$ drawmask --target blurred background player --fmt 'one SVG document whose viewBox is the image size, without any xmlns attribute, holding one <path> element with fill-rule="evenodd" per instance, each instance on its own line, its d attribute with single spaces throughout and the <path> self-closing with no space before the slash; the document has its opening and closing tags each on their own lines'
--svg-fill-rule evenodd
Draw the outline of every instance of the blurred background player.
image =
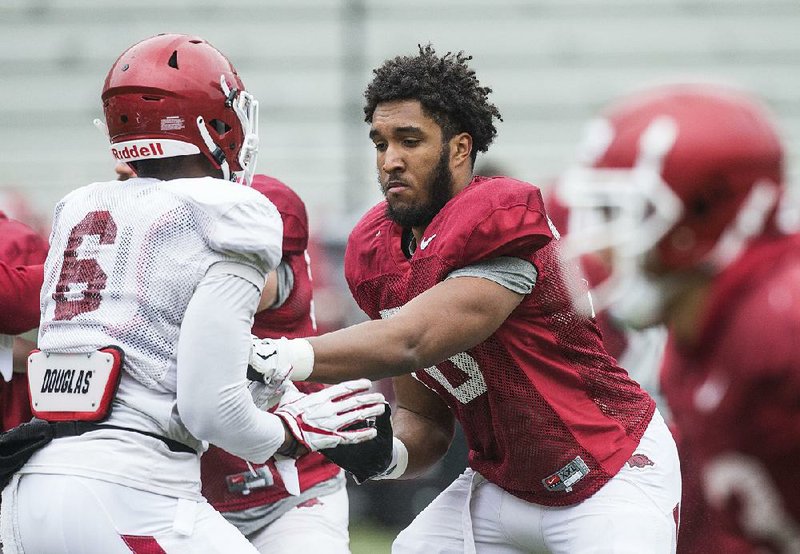
<svg viewBox="0 0 800 554">
<path fill-rule="evenodd" d="M 500 115 L 462 53 L 439 56 L 427 45 L 417 55 L 395 57 L 376 69 L 366 92 L 365 112 L 375 150 L 380 186 L 386 200 L 367 212 L 350 235 L 344 268 L 353 297 L 373 320 L 314 338 L 256 342 L 250 363 L 271 383 L 285 378 L 333 382 L 359 375 L 375 379 L 393 375 L 397 402 L 394 459 L 376 478 L 414 478 L 440 459 L 452 440 L 454 417 L 460 421 L 470 448 L 470 468 L 421 512 L 394 542 L 393 552 L 589 552 L 599 546 L 610 551 L 674 552 L 680 479 L 676 447 L 651 398 L 605 353 L 595 321 L 581 314 L 571 302 L 558 261 L 558 234 L 546 214 L 538 187 L 506 177 L 474 177 L 472 170 L 477 154 L 487 150 L 496 133 L 493 120 Z"/>
<path fill-rule="evenodd" d="M 0 260 L 0 333 L 15 335 L 35 328 L 39 322 L 39 294 L 43 278 L 43 265 L 25 266 L 14 266 Z"/>
<path fill-rule="evenodd" d="M 298 458 L 295 465 L 283 463 L 279 471 L 273 458 L 265 464 L 251 464 L 212 445 L 201 459 L 203 495 L 262 552 L 320 552 L 339 554 L 348 553 L 348 502 L 343 471 L 319 453 L 309 453 Z M 251 187 L 268 197 L 277 208 L 283 219 L 283 254 L 279 267 L 268 276 L 251 332 L 259 338 L 302 337 L 316 334 L 310 263 L 307 252 L 308 242 L 308 223 L 305 205 L 296 193 L 279 180 L 263 175 L 255 175 Z M 325 385 L 299 382 L 296 388 L 305 393 L 321 390 Z M 297 482 L 288 486 L 283 477 L 287 476 Z"/>
<path fill-rule="evenodd" d="M 600 248 L 611 255 L 613 270 L 607 282 L 597 284 L 596 307 L 610 306 L 616 317 L 638 328 L 665 323 L 670 331 L 661 378 L 662 389 L 671 410 L 682 463 L 684 492 L 679 551 L 686 553 L 800 552 L 800 474 L 794 461 L 800 454 L 800 353 L 795 345 L 800 323 L 800 235 L 782 233 L 775 215 L 784 189 L 783 147 L 770 114 L 758 100 L 737 89 L 709 84 L 677 84 L 639 92 L 610 105 L 587 130 L 581 163 L 566 176 L 560 192 L 584 225 L 571 227 L 571 253 Z"/>
<path fill-rule="evenodd" d="M 595 317 L 602 334 L 604 347 L 617 361 L 620 366 L 653 397 L 660 411 L 667 421 L 670 421 L 669 409 L 660 391 L 659 377 L 666 340 L 666 329 L 662 326 L 655 326 L 643 329 L 634 329 L 617 320 L 608 309 L 599 309 L 595 306 Z M 581 253 L 578 261 L 582 274 L 590 287 L 606 279 L 612 269 L 613 259 L 606 250 Z M 563 238 L 569 233 L 570 220 L 580 216 L 571 212 L 559 197 L 559 179 L 555 179 L 545 190 L 545 202 L 549 216 Z M 581 215 L 586 215 L 582 210 Z"/>
<path fill-rule="evenodd" d="M 255 404 L 245 378 L 252 320 L 268 272 L 276 268 L 281 258 L 282 221 L 276 209 L 264 196 L 233 180 L 249 183 L 257 150 L 257 104 L 228 60 L 204 40 L 188 35 L 159 35 L 134 44 L 119 57 L 107 75 L 102 98 L 113 154 L 131 165 L 137 176 L 129 180 L 94 183 L 69 193 L 56 207 L 49 253 L 45 265 L 39 345 L 43 352 L 29 357 L 28 374 L 35 415 L 41 417 L 4 434 L 3 444 L 20 444 L 15 457 L 2 457 L 2 476 L 12 478 L 3 490 L 0 523 L 4 552 L 256 552 L 255 548 L 200 495 L 200 455 L 210 441 L 250 461 L 263 462 L 277 452 L 293 454 L 371 438 L 375 430 L 340 431 L 346 426 L 383 413 L 380 394 L 357 394 L 369 388 L 367 380 L 335 386 L 311 395 L 294 394 L 269 414 Z"/>
<path fill-rule="evenodd" d="M 0 307 L 1 311 L 14 320 L 11 325 L 13 332 L 8 334 L 0 334 L 0 372 L 2 376 L 0 383 L 0 412 L 2 432 L 31 419 L 27 380 L 24 374 L 27 355 L 35 346 L 35 337 L 28 334 L 21 336 L 15 336 L 23 332 L 29 332 L 38 325 L 38 318 L 27 317 L 23 312 L 34 305 L 38 316 L 39 290 L 42 284 L 40 279 L 38 285 Z M 44 263 L 47 253 L 47 242 L 33 229 L 21 222 L 9 218 L 0 210 L 0 260 L 11 266 L 26 266 Z M 4 282 L 1 286 L 6 290 L 15 290 Z M 6 329 L 0 327 L 0 333 L 7 333 Z"/>
</svg>

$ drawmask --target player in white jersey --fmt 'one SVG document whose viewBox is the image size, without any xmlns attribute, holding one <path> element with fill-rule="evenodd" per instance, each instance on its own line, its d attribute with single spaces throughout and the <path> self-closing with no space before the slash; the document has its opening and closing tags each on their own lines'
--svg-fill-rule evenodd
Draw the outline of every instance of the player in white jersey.
<svg viewBox="0 0 800 554">
<path fill-rule="evenodd" d="M 0 528 L 5 553 L 257 552 L 248 541 L 201 497 L 199 456 L 211 442 L 246 460 L 262 463 L 274 454 L 322 449 L 374 438 L 375 429 L 341 430 L 384 412 L 382 395 L 366 392 L 370 382 L 360 379 L 308 395 L 289 390 L 272 414 L 263 410 L 263 391 L 248 385 L 245 376 L 250 347 L 249 332 L 265 278 L 281 259 L 282 222 L 276 208 L 262 195 L 232 178 L 249 183 L 257 149 L 257 102 L 247 93 L 229 60 L 202 39 L 183 35 L 158 35 L 132 46 L 115 62 L 106 79 L 102 99 L 114 156 L 132 165 L 139 177 L 124 181 L 94 183 L 68 194 L 56 207 L 41 297 L 40 351 L 29 357 L 29 383 L 35 420 L 0 437 L 0 477 L 11 480 L 3 489 Z"/>
</svg>

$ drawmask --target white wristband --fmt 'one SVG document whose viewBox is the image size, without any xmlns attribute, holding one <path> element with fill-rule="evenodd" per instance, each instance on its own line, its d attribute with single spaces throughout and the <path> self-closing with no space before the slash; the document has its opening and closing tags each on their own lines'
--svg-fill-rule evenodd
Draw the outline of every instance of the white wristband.
<svg viewBox="0 0 800 554">
<path fill-rule="evenodd" d="M 293 381 L 302 381 L 308 378 L 312 374 L 314 363 L 314 351 L 312 345 L 305 339 L 299 338 L 285 341 L 286 352 L 288 360 L 292 367 L 289 379 Z"/>
<path fill-rule="evenodd" d="M 408 464 L 408 452 L 406 447 L 402 441 L 397 437 L 393 437 L 393 446 L 392 459 L 389 471 L 385 474 L 374 477 L 375 480 L 394 479 L 400 478 L 406 471 Z"/>
</svg>

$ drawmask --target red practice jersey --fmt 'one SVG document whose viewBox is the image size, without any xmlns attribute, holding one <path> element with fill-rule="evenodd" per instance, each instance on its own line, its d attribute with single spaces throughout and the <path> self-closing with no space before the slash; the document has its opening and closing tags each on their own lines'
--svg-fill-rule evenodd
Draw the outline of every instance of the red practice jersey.
<svg viewBox="0 0 800 554">
<path fill-rule="evenodd" d="M 507 177 L 475 177 L 468 187 L 451 199 L 429 224 L 419 247 L 408 260 L 401 249 L 402 229 L 385 216 L 385 203 L 378 204 L 361 219 L 349 238 L 345 261 L 345 274 L 355 300 L 371 318 L 388 317 L 407 302 L 446 278 L 454 270 L 503 255 L 530 261 L 538 272 L 536 285 L 494 334 L 482 343 L 435 366 L 415 371 L 416 378 L 436 393 L 447 403 L 463 428 L 468 443 L 470 466 L 506 491 L 524 500 L 550 506 L 572 505 L 586 499 L 606 483 L 632 455 L 654 412 L 654 402 L 605 351 L 596 322 L 575 309 L 559 263 L 557 233 L 546 215 L 539 188 Z"/>
<path fill-rule="evenodd" d="M 684 553 L 717 552 L 755 552 L 758 546 L 776 552 L 797 552 L 800 547 L 800 458 L 800 349 L 797 345 L 800 334 L 800 235 L 759 240 L 715 280 L 701 320 L 697 346 L 689 350 L 669 341 L 661 376 L 662 388 L 673 415 L 684 476 L 683 520 L 678 549 Z M 785 539 L 769 541 L 775 527 L 781 529 Z M 702 514 L 699 526 L 688 514 Z M 741 544 L 744 536 L 749 544 Z"/>
<path fill-rule="evenodd" d="M 47 242 L 33 230 L 20 222 L 8 218 L 0 211 L 0 260 L 11 266 L 39 264 L 43 263 L 47 255 Z M 39 319 L 39 294 L 44 276 L 41 271 L 29 271 L 21 275 L 26 283 L 21 289 L 0 278 L 0 288 L 7 291 L 20 290 L 19 296 L 3 306 L 2 310 L 9 319 L 9 324 L 0 330 L 14 333 L 26 331 L 37 326 Z M 2 430 L 5 431 L 31 419 L 30 405 L 27 380 L 24 374 L 14 373 L 9 383 L 0 378 L 0 412 L 2 419 Z"/>
<path fill-rule="evenodd" d="M 291 293 L 279 308 L 264 310 L 256 314 L 252 331 L 259 338 L 295 338 L 316 335 L 313 319 L 312 282 L 306 250 L 308 239 L 308 225 L 305 207 L 301 199 L 287 186 L 278 180 L 258 174 L 254 179 L 252 186 L 271 200 L 276 206 L 282 217 L 284 226 L 283 261 L 290 265 L 295 280 Z M 201 457 L 202 489 L 204 495 L 216 509 L 222 512 L 238 511 L 273 503 L 289 496 L 272 460 L 264 464 L 251 464 L 256 469 L 266 465 L 274 478 L 274 486 L 255 488 L 246 495 L 229 490 L 225 476 L 240 474 L 250 471 L 247 462 L 213 446 Z M 299 458 L 296 463 L 301 491 L 339 475 L 340 468 L 318 453 L 309 453 Z M 322 389 L 324 385 L 299 381 L 296 385 L 299 390 L 308 393 Z"/>
<path fill-rule="evenodd" d="M 43 265 L 25 266 L 17 266 L 0 261 L 0 333 L 15 335 L 28 331 L 37 327 L 40 319 L 40 308 L 39 297 L 43 281 Z"/>
</svg>

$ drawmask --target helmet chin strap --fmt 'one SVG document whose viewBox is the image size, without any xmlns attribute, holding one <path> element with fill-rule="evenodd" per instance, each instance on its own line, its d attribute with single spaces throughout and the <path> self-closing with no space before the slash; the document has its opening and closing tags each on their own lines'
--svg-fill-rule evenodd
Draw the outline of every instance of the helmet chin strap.
<svg viewBox="0 0 800 554">
<path fill-rule="evenodd" d="M 108 129 L 107 123 L 98 118 L 93 118 L 93 125 L 102 133 L 104 137 L 108 140 L 110 139 Z"/>
</svg>

